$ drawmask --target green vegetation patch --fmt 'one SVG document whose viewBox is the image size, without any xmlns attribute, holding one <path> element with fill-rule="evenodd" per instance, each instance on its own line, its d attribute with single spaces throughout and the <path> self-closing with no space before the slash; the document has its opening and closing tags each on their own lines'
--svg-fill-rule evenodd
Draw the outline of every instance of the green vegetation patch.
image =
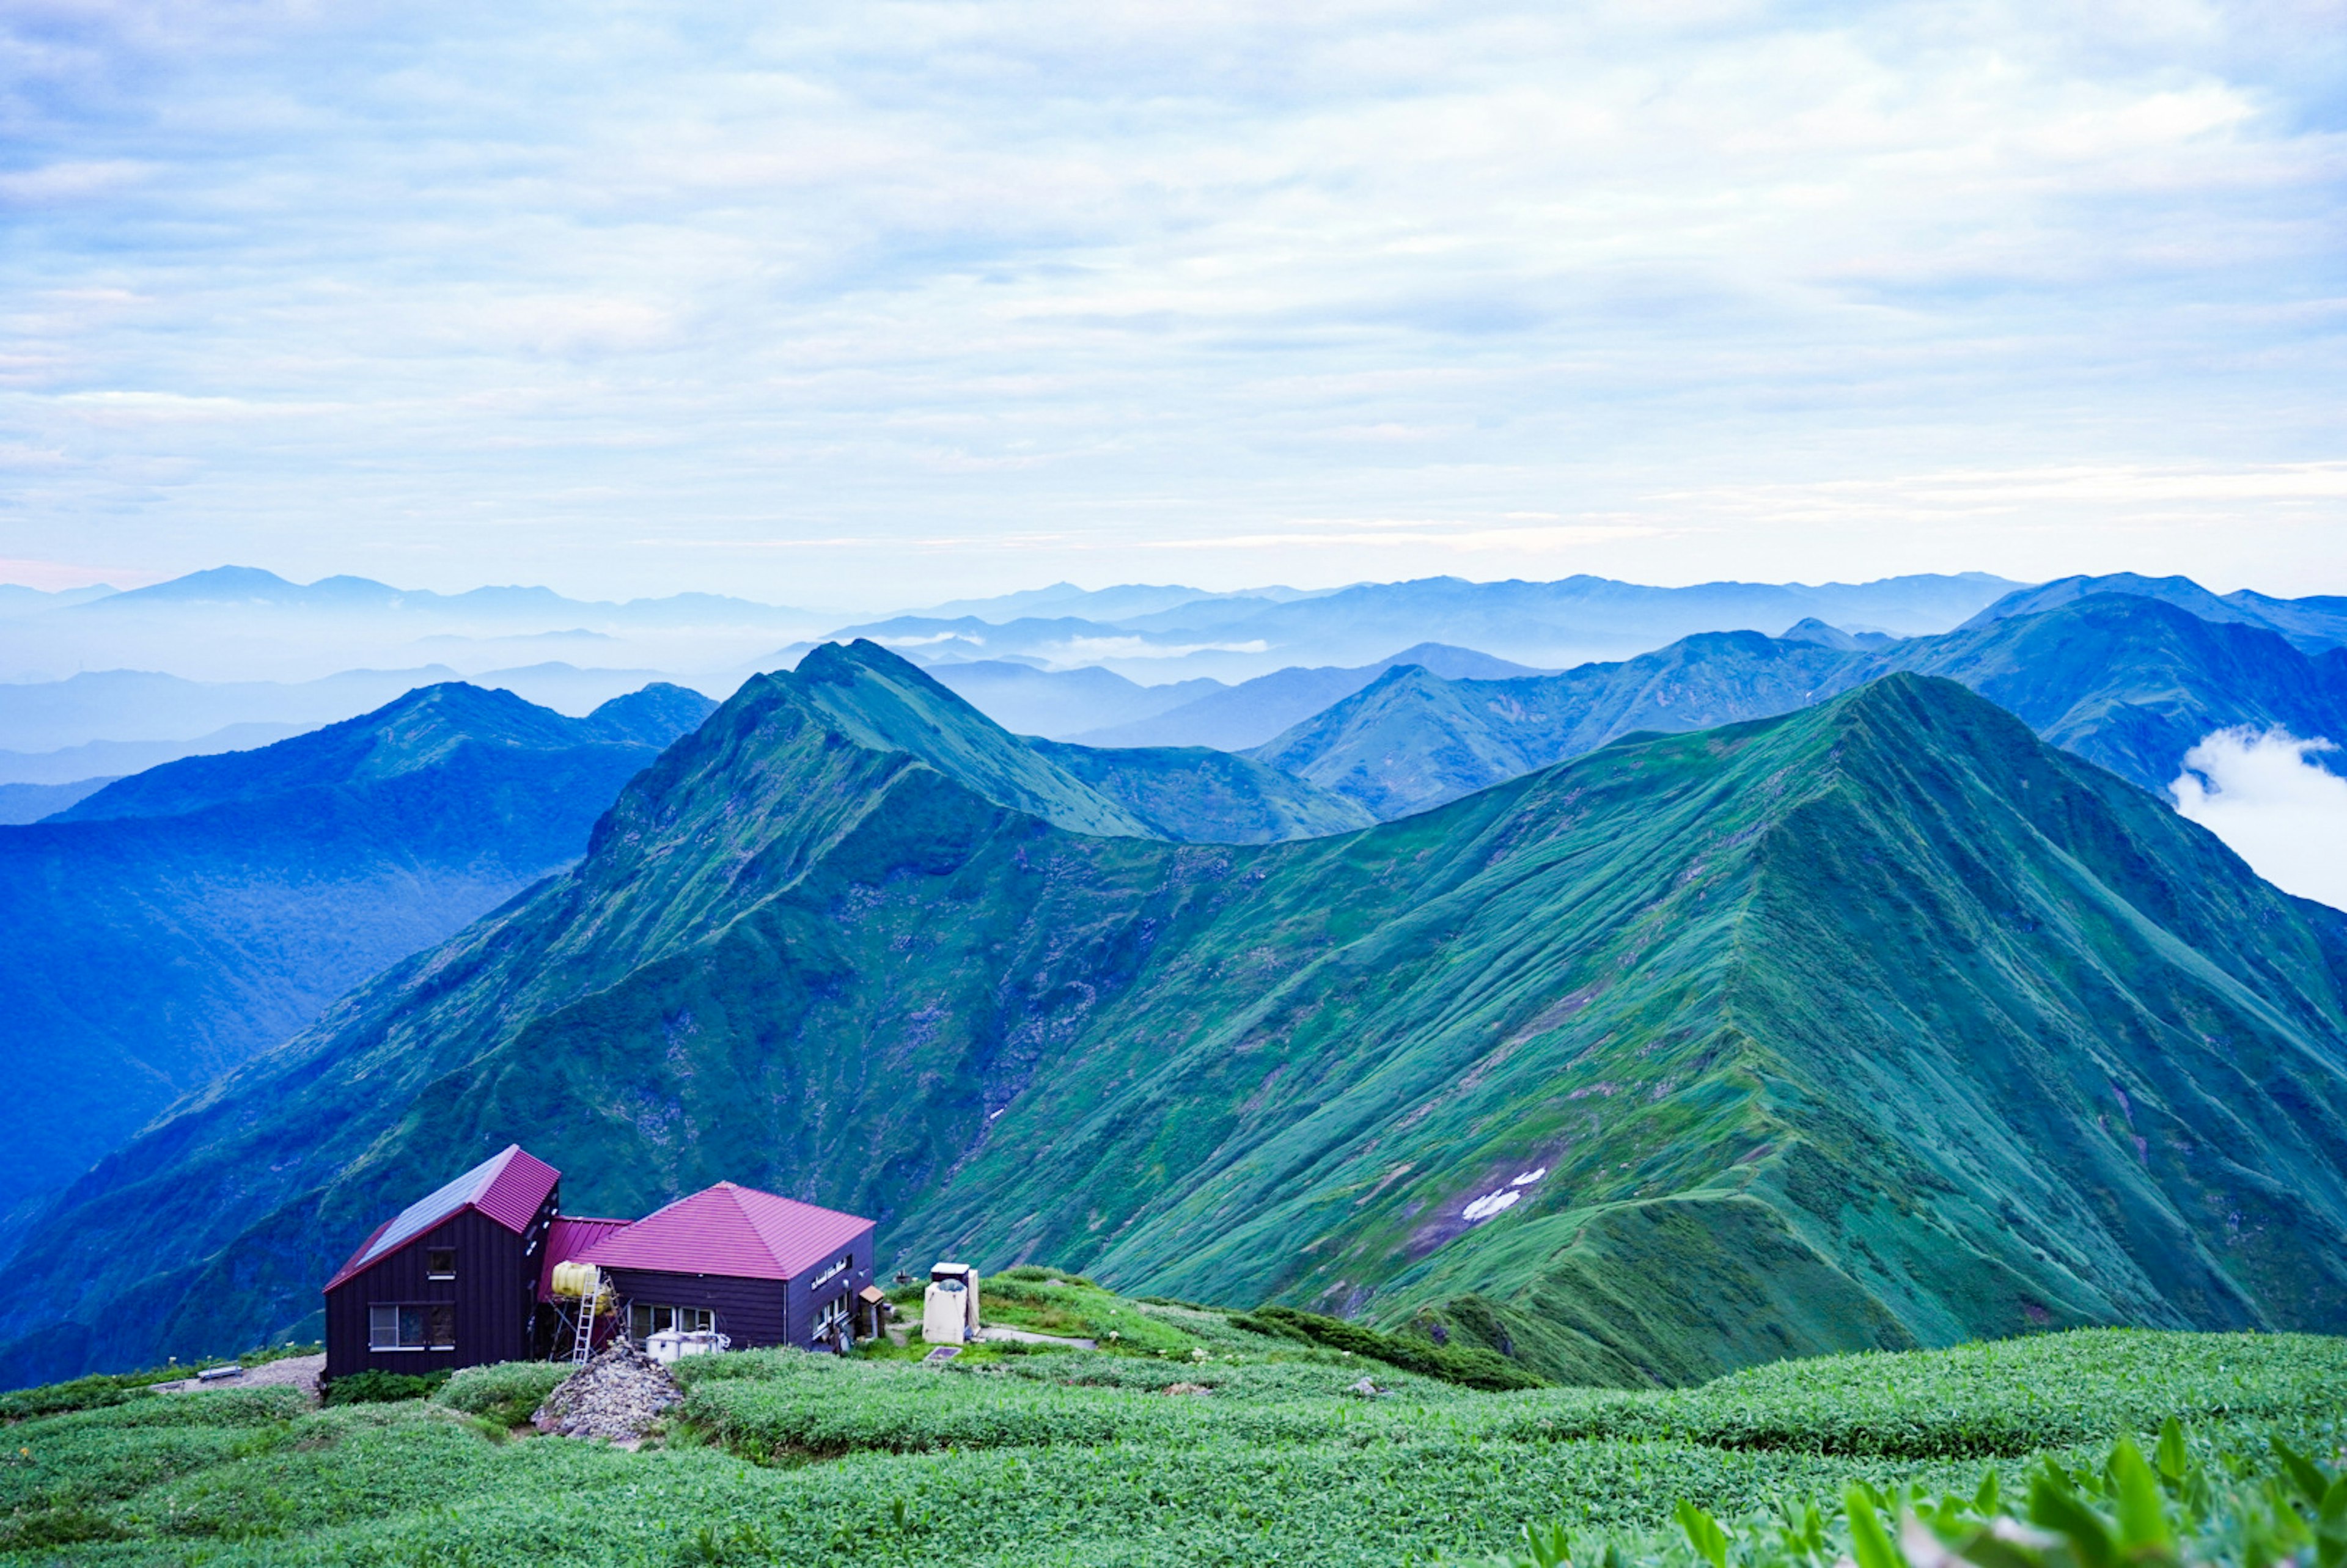
<svg viewBox="0 0 2347 1568">
<path fill-rule="evenodd" d="M 330 1406 L 393 1402 L 428 1397 L 437 1392 L 450 1380 L 452 1374 L 446 1371 L 417 1374 L 405 1374 L 370 1369 L 333 1379 L 323 1387 L 323 1401 Z"/>
<path fill-rule="evenodd" d="M 0 1560 L 25 1563 L 389 1564 L 532 1563 L 553 1568 L 950 1558 L 965 1568 L 1305 1564 L 1314 1568 L 1391 1568 L 1425 1559 L 1565 1568 L 1954 1568 L 1910 1532 L 1905 1516 L 1983 1568 L 2168 1568 L 2180 1561 L 2325 1566 L 2346 1562 L 2347 1484 L 2332 1472 L 2347 1402 L 2347 1342 L 2310 1337 L 2083 1332 L 1943 1351 L 1787 1362 L 1674 1394 L 1561 1389 L 1489 1392 L 1374 1363 L 1380 1395 L 1353 1393 L 1366 1359 L 1318 1343 L 1253 1333 L 1201 1309 L 1133 1303 L 1127 1308 L 1190 1341 L 1187 1354 L 1052 1350 L 961 1367 L 766 1350 L 691 1359 L 677 1368 L 690 1392 L 666 1444 L 634 1453 L 561 1438 L 491 1441 L 481 1418 L 530 1398 L 559 1367 L 477 1368 L 425 1399 L 306 1410 L 291 1389 L 171 1395 L 20 1422 L 8 1435 L 20 1451 L 0 1470 Z M 1995 1522 L 2036 1532 L 2000 1557 L 1977 1538 Z"/>
<path fill-rule="evenodd" d="M 510 1429 L 527 1421 L 559 1384 L 576 1369 L 569 1363 L 512 1362 L 457 1370 L 433 1397 L 436 1403 Z"/>
<path fill-rule="evenodd" d="M 980 1322 L 1068 1338 L 1092 1338 L 1112 1348 L 1187 1353 L 1198 1336 L 1167 1325 L 1164 1314 L 1153 1315 L 1138 1304 L 1105 1289 L 1072 1271 L 1025 1264 L 979 1280 Z M 917 1339 L 920 1304 L 928 1286 L 918 1283 L 893 1287 L 888 1294 L 908 1315 Z"/>
<path fill-rule="evenodd" d="M 2243 1418 L 2289 1421 L 2338 1409 L 2347 1393 L 2347 1339 L 2309 1335 L 2183 1335 L 2143 1330 L 2092 1329 L 1919 1353 L 1856 1355 L 1781 1362 L 1728 1376 L 1695 1389 L 1585 1401 L 1555 1416 L 1559 1430 L 1584 1436 L 1680 1438 L 1716 1445 L 1907 1457 L 2012 1456 L 2155 1429 L 2170 1416 L 2205 1422 Z"/>
<path fill-rule="evenodd" d="M 1492 1350 L 1478 1347 L 1443 1347 L 1412 1337 L 1388 1334 L 1342 1319 L 1277 1306 L 1269 1306 L 1231 1319 L 1234 1326 L 1259 1332 L 1289 1337 L 1378 1360 L 1448 1382 L 1487 1390 L 1522 1389 L 1546 1386 L 1546 1380 Z"/>
</svg>

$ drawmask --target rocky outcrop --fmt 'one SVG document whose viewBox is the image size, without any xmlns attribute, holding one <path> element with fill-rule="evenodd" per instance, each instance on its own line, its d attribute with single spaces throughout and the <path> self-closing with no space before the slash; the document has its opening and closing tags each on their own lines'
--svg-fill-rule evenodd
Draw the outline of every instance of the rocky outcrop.
<svg viewBox="0 0 2347 1568">
<path fill-rule="evenodd" d="M 683 1398 L 683 1390 L 666 1368 L 621 1337 L 553 1389 L 532 1419 L 540 1433 L 630 1442 L 640 1440 L 655 1421 Z"/>
</svg>

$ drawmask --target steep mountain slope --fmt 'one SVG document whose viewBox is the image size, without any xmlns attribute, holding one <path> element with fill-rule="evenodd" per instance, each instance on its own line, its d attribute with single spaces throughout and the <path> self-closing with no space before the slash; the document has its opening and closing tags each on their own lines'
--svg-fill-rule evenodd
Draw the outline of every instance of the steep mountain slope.
<svg viewBox="0 0 2347 1568">
<path fill-rule="evenodd" d="M 2042 1320 L 2347 1327 L 2347 1266 L 2329 1242 L 2347 1215 L 2347 920 L 2261 884 L 2214 838 L 1952 683 L 1901 675 L 1785 719 L 1620 744 L 1409 819 L 1343 836 L 1239 848 L 1076 835 L 989 799 L 948 772 L 970 747 L 924 757 L 866 742 L 890 728 L 851 709 L 893 700 L 878 679 L 756 681 L 626 790 L 578 868 L 344 999 L 311 1032 L 231 1076 L 103 1163 L 55 1205 L 16 1259 L 19 1380 L 304 1326 L 326 1268 L 384 1214 L 478 1152 L 518 1141 L 561 1164 L 574 1207 L 630 1213 L 723 1177 L 880 1216 L 891 1253 L 1081 1265 L 1128 1289 L 1247 1303 L 1270 1296 L 1482 1338 L 1567 1377 L 1673 1381 L 1785 1353 L 1999 1334 Z M 862 649 L 838 661 L 885 672 L 887 655 Z"/>
<path fill-rule="evenodd" d="M 1785 641 L 1746 631 L 1701 634 L 1624 663 L 1586 665 L 1553 676 L 1498 682 L 1449 681 L 1417 668 L 1391 669 L 1369 687 L 1245 754 L 1365 805 L 1382 819 L 1408 815 L 1642 730 L 1686 730 L 1786 712 L 1850 686 L 1865 656 L 1807 641 Z"/>
<path fill-rule="evenodd" d="M 0 1114 L 0 1209 L 68 1181 L 179 1094 L 308 1023 L 325 1002 L 395 959 L 440 940 L 582 851 L 589 827 L 629 778 L 712 706 L 696 693 L 655 689 L 616 702 L 586 721 L 568 719 L 506 693 L 446 683 L 412 692 L 372 714 L 253 752 L 182 760 L 109 784 L 48 822 L 0 832 L 0 1046 L 20 1070 Z"/>
<path fill-rule="evenodd" d="M 1029 747 L 1136 816 L 1154 836 L 1194 843 L 1255 844 L 1350 832 L 1371 825 L 1378 819 L 1364 806 L 1249 758 L 1204 747 L 1098 749 L 1030 739 Z"/>
<path fill-rule="evenodd" d="M 828 643 L 809 652 L 789 676 L 773 676 L 856 745 L 913 755 L 994 801 L 1078 833 L 1224 843 L 1256 843 L 1365 826 L 1367 819 L 1357 805 L 1255 762 L 1201 748 L 1103 751 L 1012 736 L 924 671 L 866 641 L 844 647 Z"/>
<path fill-rule="evenodd" d="M 1914 670 L 1955 678 L 2024 719 L 2047 739 L 2157 793 L 2177 777 L 2184 753 L 2213 730 L 2239 725 L 2287 728 L 2301 736 L 2347 736 L 2347 656 L 2334 650 L 2311 658 L 2276 631 L 2247 624 L 2209 620 L 2151 598 L 2101 593 L 2058 610 L 1900 645 L 1883 654 L 1881 668 Z"/>
<path fill-rule="evenodd" d="M 1551 677 L 1495 682 L 1447 681 L 1399 670 L 1247 754 L 1392 817 L 1430 806 L 1642 730 L 1681 731 L 1784 712 L 1901 669 L 1956 679 L 2020 716 L 2047 738 L 2155 792 L 2177 777 L 2184 753 L 2214 728 L 2284 725 L 2301 735 L 2347 735 L 2347 655 L 2309 657 L 2275 632 L 2241 623 L 2210 622 L 2159 599 L 2100 593 L 2046 610 L 1876 649 L 1735 633 L 1697 636 L 1623 664 L 1584 666 Z"/>
</svg>

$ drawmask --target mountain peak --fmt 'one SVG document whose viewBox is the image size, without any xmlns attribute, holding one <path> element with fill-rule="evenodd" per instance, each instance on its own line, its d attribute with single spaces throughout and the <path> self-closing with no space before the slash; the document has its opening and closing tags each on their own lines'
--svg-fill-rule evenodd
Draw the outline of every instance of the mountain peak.
<svg viewBox="0 0 2347 1568">
<path fill-rule="evenodd" d="M 591 745 L 666 743 L 649 733 L 618 733 L 590 720 L 578 720 L 534 704 L 507 690 L 448 682 L 413 689 L 368 713 L 257 749 L 183 758 L 113 783 L 51 819 L 57 823 L 178 815 L 218 805 L 393 777 L 434 766 L 462 747 L 554 752 Z M 652 729 L 639 716 L 638 730 Z"/>
<path fill-rule="evenodd" d="M 1135 1289 L 1199 1299 L 1281 1300 L 1508 1341 L 1552 1374 L 1685 1382 L 1794 1353 L 2023 1332 L 2031 1323 L 2157 1319 L 2211 1327 L 2336 1325 L 2346 1270 L 2331 1246 L 2346 1163 L 2323 1119 L 2346 1100 L 2339 923 L 2286 898 L 2157 801 L 2057 752 L 1954 682 L 1902 672 L 1778 718 L 1625 744 L 1344 839 L 1228 849 L 1079 835 L 1007 817 L 969 784 L 1039 785 L 1049 773 L 989 775 L 999 741 L 883 650 L 847 649 L 748 687 L 634 783 L 579 869 L 356 994 L 302 1038 L 94 1171 L 30 1232 L 15 1269 L 28 1329 L 9 1359 L 184 1352 L 200 1331 L 264 1337 L 313 1313 L 322 1270 L 378 1219 L 395 1178 L 453 1143 L 559 1149 L 580 1204 L 630 1210 L 722 1176 L 877 1215 L 901 1255 L 1060 1256 Z M 931 767 L 849 736 L 850 724 L 923 747 Z M 1510 700 L 1505 683 L 1465 683 L 1460 706 Z M 1783 663 L 1845 657 L 1774 643 Z M 246 1289 L 255 1256 L 293 1260 Z"/>
</svg>

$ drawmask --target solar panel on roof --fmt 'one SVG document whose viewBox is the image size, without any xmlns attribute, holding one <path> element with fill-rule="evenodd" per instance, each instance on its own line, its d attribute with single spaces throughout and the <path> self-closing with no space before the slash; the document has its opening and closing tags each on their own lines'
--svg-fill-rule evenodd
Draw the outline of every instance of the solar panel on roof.
<svg viewBox="0 0 2347 1568">
<path fill-rule="evenodd" d="M 402 1211 L 360 1255 L 344 1266 L 343 1275 L 363 1268 L 458 1213 L 468 1204 L 477 1203 L 507 1164 L 522 1151 L 515 1144 L 467 1171 Z"/>
</svg>

